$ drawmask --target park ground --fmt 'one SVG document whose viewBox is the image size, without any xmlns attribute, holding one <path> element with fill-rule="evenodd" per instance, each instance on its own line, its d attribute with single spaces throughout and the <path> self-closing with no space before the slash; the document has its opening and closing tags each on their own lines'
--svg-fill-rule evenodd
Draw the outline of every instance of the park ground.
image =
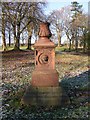
<svg viewBox="0 0 90 120">
<path fill-rule="evenodd" d="M 75 119 L 79 120 L 81 119 L 85 120 L 88 119 L 89 107 L 90 106 L 89 99 L 89 92 L 90 88 L 88 88 L 89 84 L 89 71 L 90 67 L 88 63 L 88 55 L 86 54 L 71 52 L 65 52 L 57 51 L 56 49 L 56 70 L 58 71 L 59 75 L 59 81 L 60 81 L 63 88 L 66 92 L 69 97 L 70 101 L 70 104 L 66 106 L 55 108 L 51 107 L 50 109 L 44 108 L 39 108 L 41 109 L 36 108 L 32 108 L 27 106 L 22 105 L 21 99 L 28 85 L 30 84 L 32 71 L 34 70 L 34 51 L 30 50 L 26 50 L 16 51 L 11 50 L 4 52 L 0 52 L 1 59 L 2 65 L 1 63 L 2 71 L 2 84 L 1 82 L 3 96 L 2 94 L 2 105 L 1 110 L 2 108 L 1 117 L 2 115 L 2 120 L 59 120 L 57 119 L 63 120 L 67 118 L 67 120 L 71 120 Z"/>
</svg>

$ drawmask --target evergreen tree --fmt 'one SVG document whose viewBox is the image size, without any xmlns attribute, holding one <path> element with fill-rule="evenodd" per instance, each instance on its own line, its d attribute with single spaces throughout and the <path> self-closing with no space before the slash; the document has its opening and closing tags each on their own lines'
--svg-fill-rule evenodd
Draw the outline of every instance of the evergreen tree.
<svg viewBox="0 0 90 120">
<path fill-rule="evenodd" d="M 72 22 L 73 30 L 75 33 L 73 37 L 73 41 L 72 39 L 73 43 L 75 42 L 75 49 L 77 53 L 78 47 L 78 28 L 77 21 L 78 15 L 82 14 L 82 4 L 81 6 L 78 2 L 74 1 L 75 2 L 71 2 L 71 5 L 72 9 L 71 10 L 73 14 L 72 17 Z M 74 45 L 73 44 L 73 46 L 74 46 Z"/>
</svg>

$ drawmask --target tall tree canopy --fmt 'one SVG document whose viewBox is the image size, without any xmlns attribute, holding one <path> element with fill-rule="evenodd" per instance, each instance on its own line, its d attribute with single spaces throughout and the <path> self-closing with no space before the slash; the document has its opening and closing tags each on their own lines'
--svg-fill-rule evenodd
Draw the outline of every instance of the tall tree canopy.
<svg viewBox="0 0 90 120">
<path fill-rule="evenodd" d="M 10 23 L 13 30 L 14 37 L 15 41 L 15 45 L 14 49 L 19 49 L 20 45 L 20 36 L 22 32 L 26 29 L 28 25 L 30 25 L 31 22 L 33 22 L 33 24 L 36 24 L 44 19 L 43 7 L 44 7 L 46 3 L 44 2 L 5 2 L 3 3 L 2 4 L 2 8 L 4 8 L 4 14 L 6 17 L 7 23 Z"/>
</svg>

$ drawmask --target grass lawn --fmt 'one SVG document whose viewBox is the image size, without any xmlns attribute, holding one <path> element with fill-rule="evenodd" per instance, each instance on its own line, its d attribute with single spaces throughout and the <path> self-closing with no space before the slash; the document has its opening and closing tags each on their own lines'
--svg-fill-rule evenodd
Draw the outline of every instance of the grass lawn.
<svg viewBox="0 0 90 120">
<path fill-rule="evenodd" d="M 88 64 L 88 55 L 70 53 L 68 52 L 59 52 L 61 53 L 56 52 L 56 68 L 59 74 L 59 80 L 61 85 L 66 92 L 69 97 L 70 101 L 70 104 L 64 107 L 50 108 L 51 109 L 43 108 L 37 108 L 25 106 L 22 105 L 21 100 L 22 97 L 25 91 L 25 90 L 30 83 L 31 79 L 31 74 L 34 69 L 34 52 L 32 51 L 21 51 L 17 52 L 15 51 L 9 52 L 11 51 L 8 52 L 4 52 L 3 51 L 1 61 L 2 59 L 2 84 L 1 82 L 2 90 L 2 94 L 3 92 L 2 99 L 2 108 L 1 106 L 2 111 L 1 112 L 2 120 L 59 120 L 65 120 L 65 119 L 69 120 L 73 120 L 75 119 L 80 120 L 81 118 L 84 120 L 88 119 L 88 114 L 90 103 L 88 99 L 88 92 L 90 89 L 89 87 L 88 89 L 89 84 L 90 84 L 88 80 L 89 79 L 88 72 L 90 67 Z M 1 56 L 1 52 L 0 54 Z"/>
<path fill-rule="evenodd" d="M 9 47 L 7 44 L 7 51 L 15 49 L 14 48 L 14 46 L 12 45 Z M 21 51 L 22 50 L 26 50 L 27 48 L 27 46 L 25 44 L 24 46 L 20 46 Z M 0 51 L 3 51 L 2 46 L 0 46 Z M 32 49 L 34 49 L 33 46 Z"/>
</svg>

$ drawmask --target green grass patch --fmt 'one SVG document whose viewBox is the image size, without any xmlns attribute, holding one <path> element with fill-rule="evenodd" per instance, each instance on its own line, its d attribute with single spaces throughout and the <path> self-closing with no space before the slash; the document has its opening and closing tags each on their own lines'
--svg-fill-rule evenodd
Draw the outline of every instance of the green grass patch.
<svg viewBox="0 0 90 120">
<path fill-rule="evenodd" d="M 62 46 L 58 47 L 58 45 L 55 49 L 55 51 L 64 51 L 68 50 L 67 46 Z"/>
</svg>

